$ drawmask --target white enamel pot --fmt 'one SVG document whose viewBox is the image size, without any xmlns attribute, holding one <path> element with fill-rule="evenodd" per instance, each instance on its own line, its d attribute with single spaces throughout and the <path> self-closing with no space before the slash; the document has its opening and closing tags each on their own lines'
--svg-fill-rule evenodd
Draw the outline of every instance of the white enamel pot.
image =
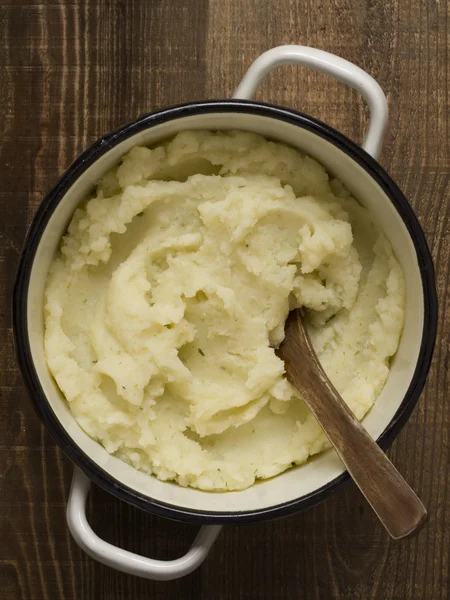
<svg viewBox="0 0 450 600">
<path fill-rule="evenodd" d="M 384 390 L 363 422 L 369 432 L 384 448 L 390 443 L 407 420 L 422 390 L 429 369 L 436 332 L 437 310 L 433 264 L 422 230 L 408 203 L 396 185 L 376 161 L 381 148 L 387 117 L 387 103 L 381 88 L 368 74 L 349 62 L 326 52 L 302 46 L 283 46 L 264 53 L 251 66 L 237 90 L 233 100 L 197 102 L 174 107 L 143 116 L 100 139 L 73 163 L 41 204 L 33 221 L 23 249 L 14 291 L 14 328 L 16 349 L 21 372 L 31 398 L 44 424 L 75 466 L 67 513 L 69 527 L 75 540 L 92 557 L 114 568 L 143 577 L 164 580 L 180 577 L 192 571 L 202 563 L 223 525 L 268 520 L 298 512 L 323 500 L 347 480 L 348 476 L 334 452 L 328 451 L 302 466 L 240 492 L 209 493 L 158 480 L 134 469 L 117 458 L 109 455 L 103 447 L 89 438 L 76 423 L 46 366 L 43 349 L 43 295 L 49 265 L 77 205 L 92 189 L 99 177 L 120 161 L 121 157 L 135 145 L 152 145 L 185 129 L 227 130 L 237 129 L 255 132 L 297 148 L 316 158 L 330 173 L 339 177 L 360 203 L 369 209 L 390 240 L 406 276 L 407 301 L 404 331 Z M 305 65 L 343 81 L 360 92 L 370 107 L 370 123 L 362 148 L 329 126 L 298 112 L 250 100 L 258 85 L 271 69 L 285 63 Z M 101 540 L 92 530 L 86 519 L 85 507 L 91 481 L 121 499 L 162 517 L 201 524 L 200 532 L 186 555 L 174 561 L 159 561 L 136 555 Z"/>
</svg>

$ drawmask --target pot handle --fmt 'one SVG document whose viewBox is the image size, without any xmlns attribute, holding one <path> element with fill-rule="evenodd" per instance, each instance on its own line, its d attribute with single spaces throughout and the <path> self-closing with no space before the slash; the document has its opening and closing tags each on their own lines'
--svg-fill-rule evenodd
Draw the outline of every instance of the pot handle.
<svg viewBox="0 0 450 600">
<path fill-rule="evenodd" d="M 244 76 L 233 97 L 237 99 L 251 99 L 260 83 L 272 69 L 284 64 L 292 64 L 305 65 L 312 69 L 329 75 L 345 83 L 361 93 L 369 107 L 370 113 L 369 125 L 362 147 L 372 156 L 377 159 L 380 153 L 388 116 L 388 108 L 386 98 L 380 85 L 366 72 L 347 60 L 325 51 L 305 46 L 289 45 L 284 45 L 266 51 L 254 61 Z"/>
<path fill-rule="evenodd" d="M 221 526 L 205 526 L 201 528 L 188 552 L 180 558 L 168 561 L 158 560 L 147 558 L 122 549 L 104 541 L 94 533 L 86 518 L 86 502 L 90 487 L 90 480 L 81 470 L 75 467 L 69 497 L 67 509 L 67 519 L 70 531 L 77 544 L 90 556 L 96 560 L 115 569 L 132 575 L 155 580 L 170 580 L 182 577 L 190 573 L 200 566 L 206 557 L 221 530 Z"/>
</svg>

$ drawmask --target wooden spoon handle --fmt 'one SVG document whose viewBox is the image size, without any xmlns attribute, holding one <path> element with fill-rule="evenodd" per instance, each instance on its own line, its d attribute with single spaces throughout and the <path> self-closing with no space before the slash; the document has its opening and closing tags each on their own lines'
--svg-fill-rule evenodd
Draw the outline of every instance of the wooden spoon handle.
<svg viewBox="0 0 450 600">
<path fill-rule="evenodd" d="M 427 514 L 424 505 L 345 403 L 324 372 L 313 349 L 306 331 L 294 312 L 295 324 L 291 322 L 290 327 L 296 326 L 295 335 L 289 335 L 289 344 L 283 347 L 281 355 L 285 362 L 287 375 L 293 385 L 297 388 L 325 432 L 348 471 L 390 535 L 395 539 L 405 538 L 418 532 L 426 522 Z M 309 348 L 310 352 L 305 352 L 305 347 Z"/>
</svg>

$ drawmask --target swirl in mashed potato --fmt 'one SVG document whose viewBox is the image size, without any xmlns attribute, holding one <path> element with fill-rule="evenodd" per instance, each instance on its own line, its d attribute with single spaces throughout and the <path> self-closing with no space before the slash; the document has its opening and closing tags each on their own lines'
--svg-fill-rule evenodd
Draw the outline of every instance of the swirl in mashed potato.
<svg viewBox="0 0 450 600">
<path fill-rule="evenodd" d="M 87 434 L 134 467 L 159 478 L 207 490 L 242 490 L 258 479 L 274 476 L 329 446 L 319 425 L 284 376 L 284 365 L 272 349 L 283 340 L 285 320 L 290 309 L 303 306 L 312 343 L 329 377 L 357 417 L 361 419 L 374 403 L 388 376 L 390 357 L 396 352 L 403 324 L 405 294 L 402 272 L 388 241 L 368 213 L 315 160 L 291 148 L 249 133 L 188 131 L 155 148 L 135 147 L 99 183 L 95 195 L 76 211 L 51 267 L 46 290 L 45 349 L 48 365 L 76 420 Z"/>
</svg>

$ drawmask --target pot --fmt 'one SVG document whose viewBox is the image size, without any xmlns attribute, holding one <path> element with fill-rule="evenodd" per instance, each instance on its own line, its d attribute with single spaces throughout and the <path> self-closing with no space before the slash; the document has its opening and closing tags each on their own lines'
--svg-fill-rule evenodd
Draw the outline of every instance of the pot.
<svg viewBox="0 0 450 600">
<path fill-rule="evenodd" d="M 323 51 L 301 46 L 280 46 L 261 55 L 246 73 L 232 100 L 195 102 L 169 108 L 143 116 L 104 136 L 77 158 L 42 202 L 32 223 L 24 246 L 15 283 L 13 316 L 16 351 L 23 378 L 37 412 L 50 433 L 75 466 L 67 512 L 68 524 L 74 538 L 87 553 L 101 562 L 122 571 L 149 578 L 167 580 L 187 575 L 202 563 L 223 525 L 255 522 L 286 516 L 315 505 L 335 491 L 349 478 L 336 454 L 330 450 L 301 466 L 239 492 L 210 493 L 162 481 L 138 471 L 110 454 L 99 444 L 88 437 L 74 419 L 46 365 L 43 348 L 43 303 L 45 282 L 51 261 L 77 205 L 92 189 L 95 182 L 135 145 L 151 145 L 187 129 L 237 129 L 255 132 L 297 148 L 314 157 L 332 174 L 339 177 L 357 200 L 369 210 L 389 239 L 405 273 L 407 296 L 404 331 L 385 386 L 379 398 L 364 420 L 367 430 L 386 449 L 407 420 L 423 388 L 430 364 L 436 334 L 437 306 L 433 265 L 423 232 L 409 204 L 397 186 L 377 162 L 387 121 L 387 101 L 379 85 L 363 70 L 343 59 Z M 250 100 L 258 85 L 271 69 L 286 63 L 304 65 L 337 78 L 359 91 L 370 107 L 370 122 L 362 148 L 331 127 L 299 112 Z M 119 498 L 151 513 L 180 521 L 201 524 L 202 528 L 187 555 L 173 561 L 159 561 L 132 554 L 103 541 L 94 533 L 87 521 L 85 507 L 91 481 Z"/>
</svg>

